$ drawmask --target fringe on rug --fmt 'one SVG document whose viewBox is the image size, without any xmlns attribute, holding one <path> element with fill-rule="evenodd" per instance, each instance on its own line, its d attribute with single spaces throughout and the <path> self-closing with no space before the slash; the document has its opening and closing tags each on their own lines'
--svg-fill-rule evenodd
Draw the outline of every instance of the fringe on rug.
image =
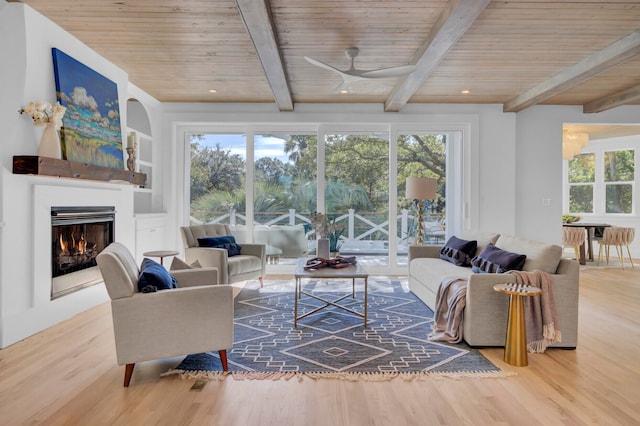
<svg viewBox="0 0 640 426">
<path fill-rule="evenodd" d="M 205 379 L 213 381 L 220 381 L 224 380 L 227 376 L 231 374 L 230 372 L 216 371 L 208 371 L 204 370 L 192 371 L 173 369 L 168 371 L 161 374 L 161 377 L 177 374 L 183 379 Z"/>
<path fill-rule="evenodd" d="M 196 371 L 173 369 L 161 374 L 162 377 L 177 374 L 183 379 L 203 379 L 215 381 L 221 381 L 230 375 L 235 380 L 285 380 L 296 379 L 301 382 L 305 377 L 315 380 L 323 379 L 353 381 L 376 382 L 388 381 L 398 379 L 407 382 L 434 379 L 497 378 L 504 378 L 517 375 L 513 372 L 499 371 L 468 371 L 446 372 L 416 372 L 400 373 L 358 372 L 354 373 L 344 372 L 246 372 Z"/>
</svg>

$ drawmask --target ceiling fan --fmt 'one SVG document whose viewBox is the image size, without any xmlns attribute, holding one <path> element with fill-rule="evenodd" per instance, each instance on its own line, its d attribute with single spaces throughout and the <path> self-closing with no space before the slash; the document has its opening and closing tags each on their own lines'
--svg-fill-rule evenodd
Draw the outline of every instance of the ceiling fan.
<svg viewBox="0 0 640 426">
<path fill-rule="evenodd" d="M 345 50 L 346 56 L 351 59 L 351 67 L 347 70 L 341 70 L 310 57 L 304 56 L 305 60 L 312 64 L 330 71 L 337 72 L 343 78 L 343 82 L 335 88 L 335 92 L 338 93 L 347 90 L 351 83 L 363 79 L 395 77 L 408 74 L 412 72 L 416 69 L 416 65 L 410 65 L 372 70 L 357 70 L 354 66 L 354 59 L 359 55 L 359 48 L 352 47 Z"/>
</svg>

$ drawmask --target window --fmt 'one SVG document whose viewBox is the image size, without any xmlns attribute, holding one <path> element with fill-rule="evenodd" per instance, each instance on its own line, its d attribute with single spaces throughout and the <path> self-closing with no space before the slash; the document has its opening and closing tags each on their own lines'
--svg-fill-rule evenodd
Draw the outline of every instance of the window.
<svg viewBox="0 0 640 426">
<path fill-rule="evenodd" d="M 605 197 L 606 213 L 617 213 L 632 214 L 634 171 L 634 150 L 621 150 L 619 151 L 609 151 L 604 153 L 604 178 L 606 193 Z"/>
<path fill-rule="evenodd" d="M 434 200 L 425 200 L 425 244 L 443 243 L 446 232 L 454 232 L 463 225 L 462 211 L 463 193 L 462 166 L 463 132 L 455 128 L 446 132 L 439 131 L 438 126 L 397 126 L 385 124 L 305 124 L 297 128 L 286 125 L 257 126 L 249 124 L 185 128 L 185 182 L 184 214 L 190 223 L 228 223 L 239 241 L 259 240 L 259 234 L 266 226 L 301 225 L 305 228 L 307 249 L 315 249 L 313 229 L 310 222 L 311 212 L 324 212 L 340 231 L 341 253 L 359 255 L 364 263 L 391 270 L 407 263 L 408 247 L 416 233 L 417 226 L 415 206 L 403 196 L 407 176 L 433 177 L 438 180 L 438 194 Z M 290 256 L 280 255 L 277 263 L 290 266 Z"/>
<path fill-rule="evenodd" d="M 325 200 L 326 213 L 334 228 L 345 240 L 337 242 L 346 254 L 375 253 L 382 259 L 381 264 L 387 265 L 389 233 L 388 229 L 389 221 L 389 145 L 387 133 L 357 132 L 339 132 L 325 135 Z"/>
<path fill-rule="evenodd" d="M 191 150 L 190 169 L 190 224 L 215 222 L 230 224 L 234 224 L 237 218 L 235 211 L 245 213 L 246 195 L 245 181 L 246 177 L 246 136 L 242 134 L 191 134 L 190 139 Z M 246 218 L 241 216 L 242 222 Z"/>
<path fill-rule="evenodd" d="M 316 168 L 317 136 L 298 132 L 263 132 L 254 134 L 254 155 L 255 159 L 254 170 L 254 224 L 259 225 L 292 225 L 297 224 L 308 225 L 302 218 L 309 217 L 310 213 L 316 210 L 317 185 L 316 180 Z"/>
<path fill-rule="evenodd" d="M 569 213 L 594 213 L 594 202 L 595 162 L 595 154 L 590 154 L 584 154 L 576 155 L 573 159 L 569 161 L 569 174 L 568 178 L 569 184 Z"/>
<path fill-rule="evenodd" d="M 444 244 L 446 224 L 446 190 L 447 154 L 447 134 L 427 134 L 420 132 L 402 134 L 398 135 L 398 212 L 406 211 L 412 216 L 405 226 L 401 225 L 398 230 L 400 238 L 408 244 L 414 243 L 417 233 L 417 225 L 416 209 L 411 200 L 405 198 L 405 183 L 408 177 L 415 176 L 433 178 L 437 180 L 436 196 L 434 200 L 425 200 L 423 214 L 423 222 L 425 244 Z"/>
<path fill-rule="evenodd" d="M 577 155 L 566 163 L 565 171 L 564 204 L 564 212 L 570 214 L 602 216 L 603 220 L 605 215 L 634 215 L 637 210 L 635 197 L 637 193 L 635 168 L 638 166 L 635 151 L 628 141 L 614 141 L 606 140 L 592 142 L 589 146 L 589 152 Z"/>
</svg>

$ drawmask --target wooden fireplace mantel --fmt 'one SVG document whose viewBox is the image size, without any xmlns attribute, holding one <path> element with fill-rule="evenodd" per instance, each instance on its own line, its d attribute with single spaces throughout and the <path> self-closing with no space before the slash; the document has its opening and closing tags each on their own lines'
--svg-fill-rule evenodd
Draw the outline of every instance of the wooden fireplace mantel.
<svg viewBox="0 0 640 426">
<path fill-rule="evenodd" d="M 13 174 L 28 174 L 66 178 L 71 178 L 104 181 L 122 181 L 137 185 L 145 185 L 147 177 L 145 173 L 134 172 L 118 169 L 92 165 L 91 164 L 75 162 L 45 157 L 35 156 L 13 156 Z"/>
</svg>

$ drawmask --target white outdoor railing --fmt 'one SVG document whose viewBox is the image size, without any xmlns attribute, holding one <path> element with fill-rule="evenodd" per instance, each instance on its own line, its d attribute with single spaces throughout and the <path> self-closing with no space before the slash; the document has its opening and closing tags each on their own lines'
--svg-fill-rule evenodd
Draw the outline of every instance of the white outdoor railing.
<svg viewBox="0 0 640 426">
<path fill-rule="evenodd" d="M 331 221 L 338 225 L 343 224 L 345 231 L 340 239 L 353 241 L 370 239 L 377 231 L 386 237 L 380 238 L 376 236 L 375 240 L 389 240 L 388 220 L 377 224 L 361 214 L 356 214 L 355 210 L 349 208 L 348 213 L 336 217 Z M 305 215 L 296 213 L 296 209 L 289 209 L 288 213 L 284 213 L 263 222 L 254 219 L 254 225 L 269 225 L 282 224 L 287 225 L 306 224 L 310 227 L 307 235 L 311 236 L 315 234 L 310 218 Z M 415 216 L 411 215 L 409 210 L 403 208 L 396 218 L 399 222 L 399 239 L 404 240 L 411 236 L 415 231 L 411 232 L 410 225 Z M 232 208 L 229 213 L 224 213 L 205 223 L 225 223 L 233 226 L 246 223 L 246 216 Z M 442 215 L 428 215 L 433 222 L 424 222 L 425 226 L 424 233 L 426 238 L 435 232 L 445 230 L 440 226 Z M 203 224 L 203 222 L 190 215 L 191 224 Z M 365 230 L 356 235 L 356 229 L 362 229 L 363 225 L 357 226 L 358 222 L 366 225 Z M 258 217 L 262 215 L 272 215 L 272 213 L 257 213 L 253 216 Z M 426 226 L 430 223 L 437 224 L 437 231 L 434 226 Z M 368 216 L 375 216 L 375 211 Z"/>
</svg>

